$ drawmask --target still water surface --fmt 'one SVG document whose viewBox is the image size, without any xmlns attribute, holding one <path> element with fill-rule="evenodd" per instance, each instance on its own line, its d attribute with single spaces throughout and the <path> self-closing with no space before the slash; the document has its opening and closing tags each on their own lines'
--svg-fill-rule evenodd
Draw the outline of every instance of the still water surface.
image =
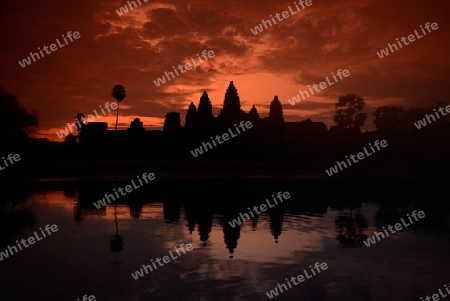
<svg viewBox="0 0 450 301">
<path fill-rule="evenodd" d="M 226 203 L 226 196 L 213 194 L 207 202 L 188 202 L 195 197 L 184 190 L 174 194 L 178 200 L 164 198 L 157 193 L 151 198 L 144 189 L 136 198 L 98 209 L 91 205 L 98 196 L 91 187 L 98 187 L 92 183 L 86 188 L 76 181 L 71 184 L 53 183 L 45 188 L 28 188 L 26 192 L 11 188 L 5 195 L 1 212 L 2 222 L 1 251 L 18 240 L 32 236 L 34 231 L 48 224 L 58 224 L 59 231 L 0 262 L 0 300 L 76 300 L 84 295 L 94 295 L 97 300 L 119 301 L 163 300 L 269 300 L 266 292 L 317 262 L 327 262 L 328 269 L 279 295 L 273 300 L 415 300 L 434 293 L 450 281 L 450 249 L 448 209 L 429 204 L 429 200 L 407 196 L 400 202 L 370 197 L 369 191 L 362 200 L 350 201 L 305 198 L 292 187 L 291 201 L 244 223 L 240 228 L 232 228 L 227 222 L 239 214 L 241 207 Z M 392 225 L 415 209 L 425 210 L 426 218 L 368 247 L 361 242 L 383 226 Z M 195 249 L 137 280 L 132 279 L 131 274 L 158 257 L 163 257 L 182 243 L 192 243 Z M 252 189 L 260 191 L 268 197 L 278 191 L 252 183 Z M 255 204 L 264 203 L 264 197 L 258 196 L 253 200 Z M 102 188 L 102 192 L 110 192 L 111 188 Z M 291 189 L 286 185 L 281 191 Z"/>
</svg>

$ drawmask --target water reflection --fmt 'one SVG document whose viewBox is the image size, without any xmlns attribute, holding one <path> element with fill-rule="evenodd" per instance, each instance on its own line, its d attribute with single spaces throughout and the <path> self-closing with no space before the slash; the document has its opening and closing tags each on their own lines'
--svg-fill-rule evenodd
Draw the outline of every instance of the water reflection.
<svg viewBox="0 0 450 301">
<path fill-rule="evenodd" d="M 285 213 L 308 220 L 308 217 L 323 217 L 329 208 L 339 212 L 334 219 L 335 233 L 335 238 L 342 248 L 361 248 L 365 239 L 369 238 L 367 232 L 369 225 L 367 218 L 361 212 L 362 201 L 344 198 L 340 200 L 335 198 L 328 204 L 323 199 L 310 202 L 299 202 L 295 200 L 276 206 L 266 213 L 253 216 L 250 221 L 246 221 L 239 227 L 234 228 L 228 223 L 238 217 L 239 213 L 248 211 L 248 206 L 261 203 L 261 198 L 255 198 L 262 193 L 255 193 L 252 198 L 240 204 L 241 200 L 232 203 L 228 205 L 221 201 L 201 204 L 187 200 L 176 199 L 174 195 L 164 196 L 153 193 L 149 196 L 143 188 L 140 194 L 125 197 L 117 202 L 128 208 L 130 218 L 141 219 L 144 206 L 155 203 L 158 199 L 163 201 L 162 206 L 162 215 L 165 222 L 171 224 L 179 224 L 184 210 L 185 225 L 191 235 L 197 230 L 202 246 L 206 247 L 212 231 L 214 215 L 220 214 L 219 225 L 223 232 L 224 243 L 231 259 L 237 248 L 240 237 L 241 228 L 250 223 L 252 232 L 269 230 L 273 238 L 273 243 L 278 243 L 283 231 Z M 447 204 L 443 211 L 428 205 L 426 201 L 418 201 L 417 198 L 406 201 L 406 196 L 398 197 L 394 192 L 394 196 L 384 196 L 383 201 L 378 202 L 378 208 L 374 216 L 375 229 L 380 230 L 387 225 L 392 225 L 398 222 L 411 208 L 419 208 L 418 204 L 424 208 L 431 217 L 421 224 L 422 228 L 428 228 L 446 230 L 448 225 L 447 218 L 449 209 Z M 64 197 L 77 199 L 73 206 L 73 214 L 75 223 L 82 223 L 86 216 L 107 217 L 106 208 L 97 209 L 91 204 L 100 198 L 99 190 L 106 191 L 120 184 L 103 183 L 95 184 L 82 182 L 63 184 Z M 113 212 L 116 228 L 116 232 L 111 239 L 110 252 L 119 252 L 123 250 L 123 238 L 119 233 L 119 222 L 116 209 L 116 204 L 106 206 L 114 208 Z M 261 221 L 266 224 L 265 216 L 268 218 L 268 227 L 257 227 Z M 227 195 L 223 195 L 222 199 L 227 199 Z M 203 201 L 203 197 L 197 197 Z"/>
<path fill-rule="evenodd" d="M 25 228 L 29 228 L 36 225 L 36 215 L 30 202 L 27 202 L 30 196 L 29 192 L 18 189 L 16 190 L 2 191 L 0 202 L 0 227 L 1 231 L 0 240 L 0 249 L 1 251 L 11 244 L 15 244 L 16 238 L 22 234 Z"/>
<path fill-rule="evenodd" d="M 41 183 L 37 186 L 26 187 L 20 193 L 14 189 L 5 193 L 0 209 L 0 222 L 5 230 L 2 234 L 2 250 L 17 239 L 25 237 L 43 223 L 57 223 L 63 235 L 55 236 L 3 261 L 0 281 L 7 289 L 7 294 L 16 290 L 23 300 L 31 299 L 33 294 L 18 289 L 20 275 L 16 273 L 16 269 L 28 271 L 23 279 L 36 291 L 45 291 L 46 287 L 59 285 L 66 295 L 57 295 L 61 299 L 71 299 L 67 295 L 80 296 L 69 285 L 75 276 L 81 287 L 91 287 L 97 297 L 107 300 L 164 300 L 180 298 L 184 300 L 207 300 L 215 295 L 226 294 L 228 300 L 262 300 L 267 298 L 265 292 L 287 277 L 298 274 L 304 268 L 316 262 L 327 262 L 330 268 L 316 279 L 288 291 L 283 297 L 287 300 L 308 296 L 315 300 L 348 300 L 385 299 L 385 292 L 377 288 L 395 284 L 399 287 L 389 299 L 417 298 L 435 289 L 434 284 L 445 280 L 450 264 L 446 260 L 450 246 L 449 235 L 449 205 L 432 202 L 440 197 L 419 190 L 414 193 L 399 194 L 394 185 L 391 196 L 386 192 L 350 199 L 345 195 L 340 198 L 336 197 L 343 188 L 336 187 L 320 194 L 310 192 L 318 187 L 298 189 L 294 186 L 289 189 L 292 199 L 246 221 L 234 228 L 229 223 L 249 207 L 260 204 L 278 188 L 254 186 L 238 187 L 240 199 L 229 197 L 237 192 L 220 191 L 212 201 L 186 188 L 178 193 L 165 194 L 167 187 L 140 190 L 100 210 L 91 205 L 105 193 L 121 183 L 95 183 L 75 181 L 58 185 Z M 138 281 L 131 279 L 130 274 L 153 258 L 160 257 L 178 244 L 193 243 L 195 250 Z M 427 217 L 369 248 L 364 246 L 363 241 L 387 225 L 394 225 L 411 210 L 424 210 Z M 402 275 L 413 275 L 418 273 L 424 274 L 424 282 L 420 284 Z M 48 270 L 47 278 L 36 280 L 35 275 Z M 403 271 L 401 275 L 390 275 L 389 269 Z M 415 285 L 415 291 L 407 290 L 408 285 Z M 65 272 L 59 272 L 62 266 L 66 267 Z M 81 274 L 87 280 L 78 280 Z M 109 249 L 104 245 L 109 239 Z M 116 293 L 119 286 L 121 293 Z M 172 284 L 176 283 L 177 291 Z"/>
<path fill-rule="evenodd" d="M 237 227 L 232 227 L 229 222 L 231 222 L 238 215 L 232 215 L 228 214 L 221 218 L 221 222 L 220 225 L 222 226 L 223 230 L 224 238 L 224 242 L 229 252 L 229 258 L 234 258 L 233 254 L 238 245 L 238 241 L 240 237 L 240 233 L 241 229 L 238 225 Z"/>
<path fill-rule="evenodd" d="M 195 226 L 197 225 L 200 239 L 203 243 L 202 245 L 205 247 L 210 236 L 211 230 L 212 228 L 213 214 L 208 206 L 200 206 L 191 204 L 187 204 L 185 208 L 185 214 L 186 226 L 191 235 L 195 230 Z"/>
<path fill-rule="evenodd" d="M 368 227 L 368 222 L 360 212 L 358 208 L 355 213 L 355 211 L 351 206 L 348 213 L 341 210 L 339 214 L 335 220 L 336 229 L 338 233 L 336 237 L 342 247 L 347 248 L 349 247 L 358 248 L 363 246 L 363 241 L 367 239 L 368 236 L 363 233 Z"/>
<path fill-rule="evenodd" d="M 114 207 L 114 215 L 115 227 L 116 231 L 115 233 L 110 240 L 110 248 L 111 252 L 119 252 L 123 251 L 124 244 L 124 240 L 122 236 L 123 235 L 119 235 L 119 223 L 117 215 L 117 209 L 115 204 Z M 131 209 L 130 207 L 130 211 L 131 213 Z"/>
<path fill-rule="evenodd" d="M 281 235 L 282 231 L 283 218 L 284 218 L 283 208 L 281 206 L 277 206 L 272 210 L 270 212 L 270 227 L 271 233 L 274 237 L 275 241 L 275 243 L 278 243 L 278 237 Z"/>
</svg>

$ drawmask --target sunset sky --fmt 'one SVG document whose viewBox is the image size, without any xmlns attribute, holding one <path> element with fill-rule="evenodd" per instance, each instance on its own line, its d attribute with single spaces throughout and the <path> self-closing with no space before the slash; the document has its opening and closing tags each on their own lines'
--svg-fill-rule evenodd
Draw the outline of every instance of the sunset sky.
<svg viewBox="0 0 450 301">
<path fill-rule="evenodd" d="M 161 2 L 151 0 L 120 16 L 116 11 L 128 2 L 120 0 L 86 0 L 46 1 L 0 0 L 0 18 L 1 56 L 0 83 L 6 91 L 15 94 L 28 111 L 37 110 L 40 120 L 36 136 L 60 141 L 55 133 L 74 120 L 76 113 L 82 112 L 87 116 L 107 102 L 115 101 L 110 94 L 114 85 L 121 84 L 126 88 L 127 96 L 121 104 L 119 112 L 119 128 L 126 129 L 135 117 L 139 117 L 147 129 L 162 129 L 165 114 L 170 111 L 180 112 L 183 126 L 187 108 L 192 100 L 197 106 L 203 90 L 207 91 L 214 107 L 213 112 L 216 116 L 223 104 L 225 90 L 233 80 L 240 96 L 242 109 L 247 112 L 254 103 L 261 117 L 266 117 L 271 100 L 277 94 L 282 104 L 286 121 L 300 121 L 310 118 L 333 126 L 334 104 L 340 95 L 352 92 L 365 97 L 368 119 L 363 129 L 373 130 L 373 109 L 386 104 L 406 107 L 434 107 L 438 101 L 449 101 L 450 73 L 450 33 L 448 15 L 450 4 L 448 0 L 419 1 L 415 0 L 382 1 L 378 0 L 312 0 L 312 5 L 256 35 L 249 30 L 260 24 L 261 20 L 295 7 L 294 1 L 277 0 L 219 1 L 194 1 L 168 0 Z M 214 50 L 215 57 L 159 87 L 152 82 L 179 64 L 183 64 L 204 50 Z M 287 101 L 312 84 L 318 84 L 339 69 L 348 69 L 351 75 L 334 85 L 294 106 Z M 413 34 L 428 22 L 436 22 L 440 28 L 381 59 L 375 54 L 397 38 Z M 70 31 L 78 31 L 81 37 L 23 68 L 17 63 L 44 46 L 49 46 Z M 115 112 L 94 121 L 108 122 L 110 130 L 115 126 Z"/>
</svg>

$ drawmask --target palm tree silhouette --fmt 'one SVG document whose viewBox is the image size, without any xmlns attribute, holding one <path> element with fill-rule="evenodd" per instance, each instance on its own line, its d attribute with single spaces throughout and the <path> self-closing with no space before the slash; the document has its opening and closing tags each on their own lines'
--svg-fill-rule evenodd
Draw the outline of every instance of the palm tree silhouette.
<svg viewBox="0 0 450 301">
<path fill-rule="evenodd" d="M 118 106 L 117 110 L 116 123 L 115 130 L 117 130 L 118 118 L 119 106 L 121 101 L 126 97 L 126 93 L 125 88 L 121 85 L 115 85 L 113 88 L 111 95 L 117 100 Z"/>
</svg>

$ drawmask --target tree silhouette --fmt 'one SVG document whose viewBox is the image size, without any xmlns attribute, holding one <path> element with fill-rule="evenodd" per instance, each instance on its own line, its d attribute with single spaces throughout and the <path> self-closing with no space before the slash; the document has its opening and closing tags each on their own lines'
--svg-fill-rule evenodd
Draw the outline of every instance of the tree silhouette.
<svg viewBox="0 0 450 301">
<path fill-rule="evenodd" d="M 85 115 L 82 113 L 77 113 L 77 115 L 75 117 L 75 127 L 78 132 L 80 132 L 82 128 L 85 124 L 84 125 L 84 120 L 86 119 Z"/>
<path fill-rule="evenodd" d="M 126 93 L 125 88 L 121 85 L 115 85 L 113 88 L 112 93 L 111 93 L 114 99 L 115 98 L 117 100 L 118 108 L 117 107 L 116 123 L 115 130 L 117 130 L 118 118 L 119 106 L 121 101 L 126 97 Z"/>
<path fill-rule="evenodd" d="M 393 106 L 384 106 L 377 108 L 373 115 L 375 116 L 374 120 L 374 124 L 376 125 L 377 130 L 384 133 L 393 132 L 401 129 L 404 125 L 405 114 L 406 114 L 405 110 L 399 107 Z"/>
<path fill-rule="evenodd" d="M 430 111 L 432 110 L 425 108 L 411 108 L 407 110 L 405 114 L 405 124 L 410 125 L 411 125 L 421 119 L 424 118 L 425 114 L 429 114 L 431 113 Z"/>
<path fill-rule="evenodd" d="M 347 94 L 339 97 L 339 99 L 335 106 L 337 108 L 335 116 L 335 121 L 338 126 L 344 128 L 357 128 L 361 127 L 364 123 L 366 119 L 366 113 L 362 113 L 365 103 L 363 98 L 359 96 L 352 93 Z"/>
<path fill-rule="evenodd" d="M 0 85 L 0 139 L 4 142 L 8 142 L 15 141 L 26 138 L 33 128 L 38 125 L 38 119 L 36 111 L 29 113 L 20 103 L 15 95 L 3 92 L 5 91 Z"/>
</svg>

